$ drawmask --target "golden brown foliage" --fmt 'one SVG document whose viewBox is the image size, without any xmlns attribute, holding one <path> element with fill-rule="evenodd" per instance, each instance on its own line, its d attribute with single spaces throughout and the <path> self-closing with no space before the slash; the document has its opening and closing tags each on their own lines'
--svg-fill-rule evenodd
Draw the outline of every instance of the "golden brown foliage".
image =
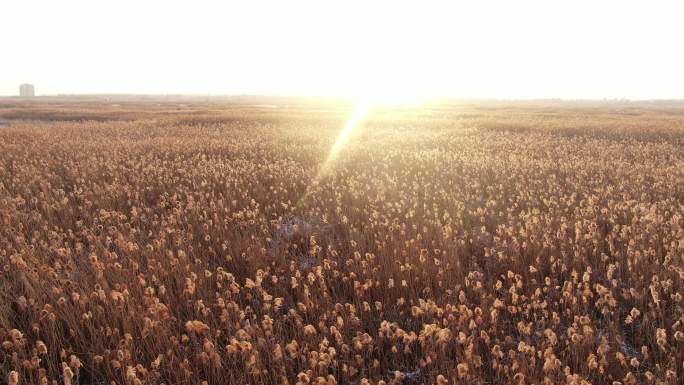
<svg viewBox="0 0 684 385">
<path fill-rule="evenodd" d="M 676 384 L 684 376 L 684 126 L 681 109 L 669 110 L 657 106 L 511 105 L 496 104 L 440 106 L 415 110 L 380 111 L 359 127 L 325 174 L 317 175 L 349 110 L 302 107 L 272 109 L 242 106 L 146 104 L 98 108 L 98 104 L 50 105 L 6 105 L 0 114 L 12 118 L 47 118 L 52 121 L 16 121 L 0 130 L 0 375 L 9 384 L 275 384 Z M 112 121 L 124 109 L 127 119 Z"/>
</svg>

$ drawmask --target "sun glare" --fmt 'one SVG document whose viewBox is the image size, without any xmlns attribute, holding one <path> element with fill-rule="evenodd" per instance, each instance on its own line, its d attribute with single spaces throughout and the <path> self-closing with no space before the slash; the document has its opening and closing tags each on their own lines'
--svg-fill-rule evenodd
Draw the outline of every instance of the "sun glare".
<svg viewBox="0 0 684 385">
<path fill-rule="evenodd" d="M 366 91 L 363 97 L 357 98 L 356 104 L 353 112 L 337 136 L 325 160 L 322 164 L 312 184 L 314 187 L 325 176 L 332 170 L 341 152 L 349 141 L 352 135 L 363 123 L 370 114 L 376 109 L 387 107 L 401 107 L 416 106 L 427 100 L 416 93 L 406 92 L 402 93 L 381 92 L 379 89 L 374 91 Z M 310 195 L 311 191 L 311 186 L 306 192 L 300 201 Z"/>
<path fill-rule="evenodd" d="M 343 127 L 330 150 L 326 159 L 322 165 L 316 180 L 320 179 L 323 176 L 329 171 L 334 163 L 354 132 L 373 111 L 375 109 L 386 107 L 402 107 L 417 106 L 425 102 L 426 99 L 417 92 L 392 93 L 379 90 L 367 91 L 364 96 L 357 99 L 356 106 L 352 114 Z"/>
<path fill-rule="evenodd" d="M 325 170 L 330 163 L 335 161 L 341 150 L 348 141 L 352 133 L 367 115 L 371 106 L 368 101 L 360 101 L 357 105 L 353 113 L 338 136 L 332 148 L 331 149 L 327 158 L 323 165 L 322 170 Z"/>
</svg>

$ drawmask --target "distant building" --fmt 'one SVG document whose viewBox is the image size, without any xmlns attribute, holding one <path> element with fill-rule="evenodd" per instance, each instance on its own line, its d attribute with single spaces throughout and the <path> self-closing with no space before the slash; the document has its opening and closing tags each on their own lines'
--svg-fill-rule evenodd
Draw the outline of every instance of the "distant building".
<svg viewBox="0 0 684 385">
<path fill-rule="evenodd" d="M 23 84 L 21 85 L 20 86 L 20 96 L 23 97 L 31 97 L 35 96 L 35 92 L 34 85 L 32 84 Z"/>
</svg>

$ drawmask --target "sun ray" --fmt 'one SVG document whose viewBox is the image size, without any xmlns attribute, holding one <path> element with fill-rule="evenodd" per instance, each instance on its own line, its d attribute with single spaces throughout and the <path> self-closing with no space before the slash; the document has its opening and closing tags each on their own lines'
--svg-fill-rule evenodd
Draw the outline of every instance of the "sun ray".
<svg viewBox="0 0 684 385">
<path fill-rule="evenodd" d="M 370 109 L 370 103 L 361 100 L 357 105 L 353 113 L 338 136 L 320 170 L 316 180 L 328 173 L 341 151 L 349 140 L 350 137 L 353 132 L 360 124 L 368 114 Z"/>
<path fill-rule="evenodd" d="M 371 107 L 371 103 L 366 100 L 360 100 L 357 103 L 353 113 L 347 121 L 345 125 L 338 135 L 326 158 L 312 182 L 306 189 L 299 201 L 297 205 L 301 205 L 306 198 L 311 195 L 314 188 L 319 185 L 320 180 L 331 172 L 334 164 L 340 152 L 346 145 L 355 129 L 360 125 L 370 112 Z"/>
</svg>

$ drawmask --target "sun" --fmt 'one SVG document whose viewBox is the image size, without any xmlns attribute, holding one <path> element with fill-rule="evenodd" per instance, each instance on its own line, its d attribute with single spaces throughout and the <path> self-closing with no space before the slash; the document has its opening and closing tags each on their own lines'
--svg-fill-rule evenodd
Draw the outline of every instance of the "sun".
<svg viewBox="0 0 684 385">
<path fill-rule="evenodd" d="M 363 80 L 357 89 L 352 92 L 358 106 L 362 108 L 378 108 L 386 106 L 390 106 L 415 107 L 425 103 L 431 94 L 429 87 L 421 76 L 413 71 L 406 70 L 395 73 L 396 69 L 395 67 L 393 72 L 391 69 L 384 73 L 379 69 L 366 73 L 359 73 L 355 76 Z"/>
<path fill-rule="evenodd" d="M 366 92 L 363 97 L 358 98 L 357 105 L 362 108 L 368 109 L 373 107 L 377 108 L 381 107 L 402 106 L 404 107 L 417 106 L 424 103 L 427 98 L 418 93 L 404 92 L 397 92 L 378 91 L 374 92 Z"/>
</svg>

